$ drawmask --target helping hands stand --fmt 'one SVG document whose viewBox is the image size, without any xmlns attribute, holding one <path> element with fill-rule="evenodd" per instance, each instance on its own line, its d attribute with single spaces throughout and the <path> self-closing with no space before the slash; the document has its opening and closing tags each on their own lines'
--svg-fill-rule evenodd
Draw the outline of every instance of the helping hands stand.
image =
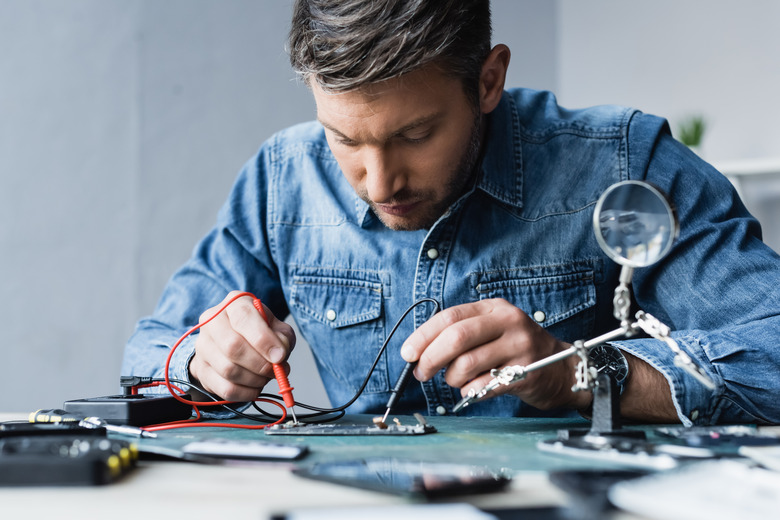
<svg viewBox="0 0 780 520">
<path fill-rule="evenodd" d="M 662 342 L 675 353 L 674 363 L 708 388 L 713 389 L 715 384 L 670 335 L 670 328 L 651 315 L 641 310 L 630 316 L 631 300 L 630 286 L 634 268 L 651 265 L 660 259 L 669 251 L 678 231 L 678 224 L 674 210 L 663 194 L 651 185 L 638 181 L 622 181 L 608 188 L 600 198 L 595 208 L 593 222 L 597 240 L 607 255 L 622 266 L 618 284 L 613 297 L 614 317 L 620 321 L 620 327 L 588 341 L 578 340 L 568 349 L 525 366 L 515 365 L 491 371 L 492 380 L 480 390 L 473 390 L 453 408 L 454 413 L 483 397 L 502 385 L 510 385 L 525 378 L 527 374 L 576 354 L 580 359 L 576 371 L 576 380 L 572 391 L 593 391 L 592 424 L 590 430 L 572 430 L 559 432 L 559 439 L 577 437 L 595 449 L 610 445 L 610 440 L 643 438 L 645 432 L 622 429 L 620 413 L 620 397 L 616 382 L 607 374 L 598 372 L 589 359 L 588 350 L 615 339 L 632 337 L 642 332 Z"/>
</svg>

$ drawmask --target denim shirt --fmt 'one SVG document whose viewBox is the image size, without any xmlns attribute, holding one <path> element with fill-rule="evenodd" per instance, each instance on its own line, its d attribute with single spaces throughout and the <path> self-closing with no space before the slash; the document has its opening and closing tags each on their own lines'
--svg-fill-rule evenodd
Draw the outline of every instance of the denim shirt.
<svg viewBox="0 0 780 520">
<path fill-rule="evenodd" d="M 672 335 L 717 384 L 710 391 L 674 365 L 671 349 L 655 339 L 641 338 L 611 342 L 659 369 L 668 381 L 679 418 L 685 425 L 721 422 L 780 422 L 780 258 L 760 241 L 760 227 L 743 206 L 728 180 L 671 137 L 665 120 L 624 107 L 604 106 L 572 111 L 560 107 L 551 93 L 520 89 L 505 92 L 500 105 L 490 115 L 479 180 L 429 230 L 395 231 L 386 228 L 347 183 L 327 144 L 321 124 L 301 124 L 273 135 L 243 168 L 213 228 L 169 282 L 153 315 L 140 321 L 126 349 L 122 375 L 161 376 L 171 345 L 210 307 L 220 302 L 230 290 L 251 291 L 281 319 L 291 313 L 311 349 L 332 404 L 346 403 L 359 388 L 383 342 L 406 309 L 421 298 L 435 298 L 444 308 L 485 299 L 504 298 L 524 311 L 556 337 L 567 342 L 590 338 L 618 327 L 612 301 L 620 269 L 599 248 L 592 228 L 593 209 L 601 193 L 615 182 L 630 179 L 648 180 L 670 196 L 681 222 L 680 235 L 670 254 L 654 266 L 636 269 L 632 289 L 637 305 L 671 327 Z M 383 412 L 390 391 L 405 363 L 398 352 L 404 339 L 431 315 L 433 305 L 421 304 L 400 324 L 359 399 L 347 410 L 353 413 Z M 434 414 L 452 410 L 461 392 L 447 385 L 441 372 L 428 382 L 411 381 L 396 411 Z M 572 410 L 538 410 L 506 394 L 465 408 L 461 414 L 501 416 L 567 416 Z M 192 335 L 174 352 L 170 376 L 188 381 L 188 363 L 195 349 Z"/>
</svg>

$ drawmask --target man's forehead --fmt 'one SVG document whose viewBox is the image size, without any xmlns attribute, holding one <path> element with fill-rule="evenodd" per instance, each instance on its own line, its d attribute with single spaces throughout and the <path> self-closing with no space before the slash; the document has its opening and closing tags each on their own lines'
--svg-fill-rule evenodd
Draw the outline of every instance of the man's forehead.
<svg viewBox="0 0 780 520">
<path fill-rule="evenodd" d="M 399 131 L 408 126 L 415 126 L 434 119 L 439 114 L 445 111 L 455 97 L 463 94 L 458 81 L 440 74 L 422 71 L 418 74 L 414 73 L 344 92 L 328 92 L 315 83 L 311 84 L 317 108 L 318 119 L 327 127 L 333 130 L 342 131 L 341 126 L 359 123 L 368 123 L 380 121 L 387 130 Z"/>
</svg>

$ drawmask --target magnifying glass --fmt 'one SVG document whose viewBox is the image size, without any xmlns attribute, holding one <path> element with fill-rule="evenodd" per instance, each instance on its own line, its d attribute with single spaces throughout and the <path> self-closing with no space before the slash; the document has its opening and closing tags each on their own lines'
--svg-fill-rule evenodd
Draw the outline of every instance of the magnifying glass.
<svg viewBox="0 0 780 520">
<path fill-rule="evenodd" d="M 636 268 L 654 264 L 668 253 L 679 232 L 679 227 L 675 210 L 664 194 L 652 185 L 641 181 L 630 180 L 617 183 L 609 187 L 598 200 L 594 213 L 593 222 L 596 238 L 600 246 L 609 257 L 620 265 Z"/>
</svg>

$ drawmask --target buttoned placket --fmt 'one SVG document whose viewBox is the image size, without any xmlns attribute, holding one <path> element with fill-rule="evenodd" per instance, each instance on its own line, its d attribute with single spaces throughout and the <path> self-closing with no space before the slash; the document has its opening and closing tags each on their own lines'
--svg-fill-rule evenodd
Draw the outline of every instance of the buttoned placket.
<svg viewBox="0 0 780 520">
<path fill-rule="evenodd" d="M 459 212 L 454 207 L 437 221 L 426 236 L 419 251 L 414 286 L 414 302 L 427 297 L 436 299 L 440 304 L 444 304 L 443 300 L 448 260 L 455 237 Z M 426 401 L 429 415 L 446 415 L 453 408 L 460 397 L 454 395 L 453 390 L 444 380 L 445 370 L 438 371 L 433 378 L 421 384 Z M 432 310 L 430 305 L 420 305 L 414 309 L 414 325 L 416 329 L 431 317 Z"/>
</svg>

